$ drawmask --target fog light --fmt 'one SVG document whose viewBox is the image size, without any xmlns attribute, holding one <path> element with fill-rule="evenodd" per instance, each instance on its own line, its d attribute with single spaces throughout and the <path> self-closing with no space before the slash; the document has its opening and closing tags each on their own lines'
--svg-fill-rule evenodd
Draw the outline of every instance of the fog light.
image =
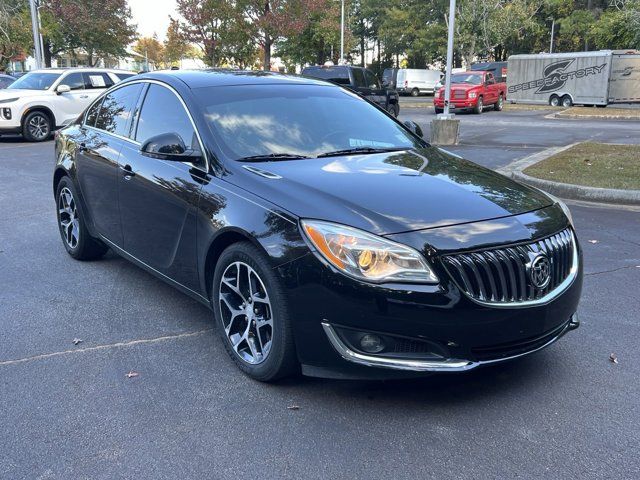
<svg viewBox="0 0 640 480">
<path fill-rule="evenodd" d="M 385 345 L 381 337 L 377 335 L 373 334 L 366 334 L 361 337 L 360 342 L 360 346 L 363 351 L 370 353 L 378 353 L 385 349 Z"/>
<path fill-rule="evenodd" d="M 3 108 L 3 117 L 4 115 L 5 119 L 10 120 L 12 119 L 11 109 L 9 108 Z"/>
</svg>

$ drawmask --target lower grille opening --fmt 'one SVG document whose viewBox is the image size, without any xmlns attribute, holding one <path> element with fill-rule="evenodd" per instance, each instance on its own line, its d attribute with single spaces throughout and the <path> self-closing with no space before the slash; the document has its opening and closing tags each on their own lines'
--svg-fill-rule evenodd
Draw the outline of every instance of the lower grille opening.
<svg viewBox="0 0 640 480">
<path fill-rule="evenodd" d="M 526 339 L 515 342 L 508 343 L 491 346 L 472 348 L 472 352 L 478 361 L 483 361 L 494 360 L 516 356 L 520 354 L 526 353 L 541 347 L 556 337 L 566 329 L 569 322 L 569 320 L 560 326 L 539 336 Z"/>
</svg>

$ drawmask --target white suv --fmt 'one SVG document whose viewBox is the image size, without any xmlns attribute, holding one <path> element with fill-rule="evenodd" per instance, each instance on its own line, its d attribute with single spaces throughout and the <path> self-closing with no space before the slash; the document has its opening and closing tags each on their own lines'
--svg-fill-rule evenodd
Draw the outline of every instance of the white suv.
<svg viewBox="0 0 640 480">
<path fill-rule="evenodd" d="M 46 140 L 54 129 L 63 127 L 76 120 L 86 107 L 106 89 L 118 82 L 136 74 L 131 72 L 103 69 L 49 69 L 33 71 L 21 77 L 7 88 L 0 91 L 0 135 L 8 133 L 21 133 L 26 140 L 37 142 Z"/>
</svg>

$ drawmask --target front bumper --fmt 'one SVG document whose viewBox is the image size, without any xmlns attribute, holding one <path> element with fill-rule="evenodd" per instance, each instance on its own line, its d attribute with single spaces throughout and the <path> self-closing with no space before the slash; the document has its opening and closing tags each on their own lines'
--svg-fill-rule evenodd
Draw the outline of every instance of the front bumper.
<svg viewBox="0 0 640 480">
<path fill-rule="evenodd" d="M 422 375 L 426 372 L 459 372 L 520 357 L 547 347 L 578 326 L 576 313 L 582 287 L 582 263 L 580 247 L 576 243 L 578 268 L 571 282 L 557 295 L 544 302 L 526 305 L 508 304 L 497 306 L 479 304 L 461 291 L 439 262 L 431 262 L 442 283 L 438 285 L 368 284 L 347 277 L 321 262 L 312 252 L 278 268 L 280 275 L 286 282 L 298 356 L 304 373 L 308 375 L 337 378 L 391 378 Z M 367 354 L 347 332 L 375 333 L 392 339 L 400 339 L 399 344 L 410 346 L 376 354 Z M 548 228 L 566 228 L 563 224 L 555 223 Z M 404 243 L 413 244 L 408 237 Z"/>
<path fill-rule="evenodd" d="M 450 99 L 449 106 L 450 110 L 455 109 L 463 110 L 475 108 L 477 104 L 477 98 L 472 99 L 469 98 L 461 100 L 456 99 L 456 100 Z M 433 100 L 435 108 L 444 108 L 444 99 L 437 98 Z"/>
</svg>

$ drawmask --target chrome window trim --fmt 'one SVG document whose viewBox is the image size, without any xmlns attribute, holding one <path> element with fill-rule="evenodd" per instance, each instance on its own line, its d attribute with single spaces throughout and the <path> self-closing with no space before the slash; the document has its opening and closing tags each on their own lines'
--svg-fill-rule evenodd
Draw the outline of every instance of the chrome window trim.
<svg viewBox="0 0 640 480">
<path fill-rule="evenodd" d="M 141 147 L 141 143 L 131 138 L 118 135 L 86 125 L 86 115 L 93 105 L 98 101 L 102 102 L 107 95 L 121 88 L 138 83 L 155 84 L 168 89 L 177 97 L 186 113 L 195 132 L 198 140 L 205 164 L 204 168 L 189 162 L 193 167 L 203 171 L 208 174 L 210 171 L 210 163 L 199 131 L 196 125 L 192 115 L 186 104 L 178 92 L 171 86 L 163 82 L 151 79 L 138 79 L 124 83 L 120 82 L 109 89 L 99 96 L 86 110 L 83 117 L 82 124 L 85 128 L 89 128 L 99 132 L 103 132 L 107 134 Z M 135 117 L 136 127 L 140 115 L 140 111 Z M 144 98 L 142 104 L 144 107 Z"/>
<path fill-rule="evenodd" d="M 573 254 L 572 265 L 566 278 L 553 290 L 549 292 L 544 296 L 534 300 L 506 302 L 494 302 L 478 300 L 469 295 L 461 286 L 457 284 L 451 275 L 449 275 L 463 295 L 470 300 L 479 305 L 500 309 L 511 308 L 519 308 L 544 305 L 549 303 L 567 290 L 573 283 L 577 276 L 579 265 L 577 243 L 575 238 L 575 234 L 572 228 L 569 228 L 571 236 L 571 242 L 573 249 Z M 505 248 L 510 245 L 504 245 Z"/>
</svg>

